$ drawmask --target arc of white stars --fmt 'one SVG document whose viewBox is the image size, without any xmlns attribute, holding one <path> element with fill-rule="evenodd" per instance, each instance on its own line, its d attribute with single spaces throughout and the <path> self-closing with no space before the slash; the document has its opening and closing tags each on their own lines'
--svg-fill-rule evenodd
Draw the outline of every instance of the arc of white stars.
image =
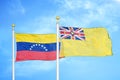
<svg viewBox="0 0 120 80">
<path fill-rule="evenodd" d="M 30 46 L 30 50 L 31 50 L 35 47 L 38 46 L 42 47 L 45 51 L 49 51 L 48 50 L 44 45 L 40 44 L 32 44 L 34 45 Z"/>
</svg>

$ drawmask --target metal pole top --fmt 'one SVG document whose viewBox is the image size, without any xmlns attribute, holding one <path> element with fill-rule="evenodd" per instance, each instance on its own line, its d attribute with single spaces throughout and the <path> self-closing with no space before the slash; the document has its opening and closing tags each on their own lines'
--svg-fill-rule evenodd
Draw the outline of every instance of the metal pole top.
<svg viewBox="0 0 120 80">
<path fill-rule="evenodd" d="M 58 16 L 56 16 L 56 20 L 60 20 L 60 17 Z"/>
<path fill-rule="evenodd" d="M 15 24 L 12 24 L 13 29 L 15 26 Z"/>
</svg>

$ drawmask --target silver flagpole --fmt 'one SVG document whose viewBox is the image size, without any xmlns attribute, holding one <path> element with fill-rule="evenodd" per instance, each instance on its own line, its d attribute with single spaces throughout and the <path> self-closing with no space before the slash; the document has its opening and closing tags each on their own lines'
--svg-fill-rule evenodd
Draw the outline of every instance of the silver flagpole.
<svg viewBox="0 0 120 80">
<path fill-rule="evenodd" d="M 14 46 L 14 30 L 15 24 L 12 24 L 12 80 L 15 80 L 15 56 L 14 58 L 15 54 L 14 49 L 15 51 Z"/>
<path fill-rule="evenodd" d="M 57 48 L 57 50 L 56 59 L 57 57 L 56 62 L 56 80 L 59 80 L 59 21 L 60 17 L 58 16 L 56 16 L 56 23 L 57 35 L 57 46 L 56 44 Z"/>
</svg>

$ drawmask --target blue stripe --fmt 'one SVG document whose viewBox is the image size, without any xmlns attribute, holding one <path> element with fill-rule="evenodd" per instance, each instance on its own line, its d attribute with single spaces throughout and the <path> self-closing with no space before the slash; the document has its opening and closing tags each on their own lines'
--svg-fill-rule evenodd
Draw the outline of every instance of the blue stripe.
<svg viewBox="0 0 120 80">
<path fill-rule="evenodd" d="M 17 51 L 27 50 L 34 51 L 48 52 L 51 51 L 56 51 L 56 43 L 37 43 L 23 42 L 17 42 Z M 60 43 L 59 42 L 59 44 L 60 44 Z"/>
</svg>

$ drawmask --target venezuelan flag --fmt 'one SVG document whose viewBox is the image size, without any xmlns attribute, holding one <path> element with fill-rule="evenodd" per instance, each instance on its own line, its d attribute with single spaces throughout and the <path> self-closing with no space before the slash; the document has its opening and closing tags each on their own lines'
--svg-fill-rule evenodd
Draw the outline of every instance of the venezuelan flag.
<svg viewBox="0 0 120 80">
<path fill-rule="evenodd" d="M 17 50 L 16 61 L 32 60 L 55 60 L 56 58 L 56 35 L 54 34 L 22 34 L 16 33 L 16 40 Z"/>
</svg>

